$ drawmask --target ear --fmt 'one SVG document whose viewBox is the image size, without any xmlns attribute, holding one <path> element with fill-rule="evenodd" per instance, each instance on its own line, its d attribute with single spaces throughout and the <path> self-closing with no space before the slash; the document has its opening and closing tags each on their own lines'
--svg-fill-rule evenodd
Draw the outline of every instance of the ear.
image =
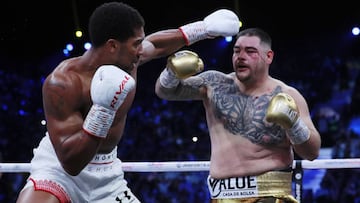
<svg viewBox="0 0 360 203">
<path fill-rule="evenodd" d="M 119 46 L 119 41 L 118 41 L 114 39 L 110 39 L 106 42 L 107 46 L 106 44 L 107 48 L 111 51 L 109 52 L 113 52 L 117 50 Z"/>
<path fill-rule="evenodd" d="M 266 54 L 267 58 L 266 56 L 266 62 L 269 64 L 271 64 L 273 60 L 274 56 L 274 52 L 272 50 L 268 50 Z"/>
</svg>

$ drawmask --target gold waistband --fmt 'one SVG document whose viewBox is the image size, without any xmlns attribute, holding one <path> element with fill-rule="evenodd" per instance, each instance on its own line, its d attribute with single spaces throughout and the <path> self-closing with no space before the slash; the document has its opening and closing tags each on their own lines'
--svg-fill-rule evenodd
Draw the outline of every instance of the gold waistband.
<svg viewBox="0 0 360 203">
<path fill-rule="evenodd" d="M 213 199 L 212 198 L 211 203 L 258 203 L 260 200 L 260 202 L 273 203 L 298 203 L 298 202 L 294 197 L 290 196 L 285 196 L 283 197 L 273 197 L 257 198 L 259 197 L 253 198 L 235 199 Z"/>
<path fill-rule="evenodd" d="M 297 203 L 296 199 L 292 195 L 292 172 L 275 171 L 271 171 L 257 176 L 253 176 L 256 180 L 256 188 L 257 186 L 256 192 L 257 192 L 256 196 L 250 197 L 243 196 L 229 197 L 230 198 L 222 197 L 217 198 L 219 199 L 214 198 L 212 202 L 223 203 L 248 203 L 255 202 L 262 198 L 267 197 L 278 199 L 281 199 L 278 201 L 274 199 L 274 203 L 280 203 L 282 199 L 288 202 L 292 202 Z M 230 178 L 228 179 L 222 179 L 219 181 L 229 181 L 236 178 Z M 237 191 L 241 193 L 242 189 L 240 189 Z M 209 184 L 209 188 L 211 187 Z"/>
<path fill-rule="evenodd" d="M 258 188 L 259 192 L 259 196 L 266 196 L 276 194 L 284 195 L 288 195 L 291 194 L 292 174 L 292 172 L 286 172 L 272 171 L 258 176 L 257 177 Z"/>
</svg>

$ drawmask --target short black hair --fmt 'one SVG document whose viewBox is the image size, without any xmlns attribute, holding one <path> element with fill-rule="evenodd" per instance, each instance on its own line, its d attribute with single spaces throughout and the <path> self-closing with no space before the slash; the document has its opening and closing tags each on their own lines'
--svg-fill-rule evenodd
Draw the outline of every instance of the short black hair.
<svg viewBox="0 0 360 203">
<path fill-rule="evenodd" d="M 272 40 L 269 34 L 260 28 L 254 27 L 256 28 L 249 28 L 242 30 L 236 35 L 236 39 L 237 39 L 241 36 L 255 36 L 259 38 L 261 42 L 262 43 L 267 44 L 271 49 L 272 44 Z"/>
<path fill-rule="evenodd" d="M 89 20 L 89 24 L 88 28 L 90 40 L 93 47 L 98 47 L 102 45 L 109 39 L 115 39 L 121 42 L 125 41 L 131 37 L 135 35 L 134 30 L 139 28 L 144 27 L 145 23 L 144 19 L 140 13 L 134 8 L 124 3 L 120 2 L 109 2 L 101 5 L 94 10 Z"/>
</svg>

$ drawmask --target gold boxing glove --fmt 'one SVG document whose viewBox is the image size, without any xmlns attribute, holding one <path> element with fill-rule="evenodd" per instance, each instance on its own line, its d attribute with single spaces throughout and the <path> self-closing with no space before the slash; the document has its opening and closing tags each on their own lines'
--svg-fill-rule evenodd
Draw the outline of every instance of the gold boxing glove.
<svg viewBox="0 0 360 203">
<path fill-rule="evenodd" d="M 290 95 L 283 93 L 279 93 L 273 97 L 270 102 L 266 113 L 266 120 L 269 122 L 276 123 L 286 129 L 290 129 L 299 117 L 299 111 L 297 106 L 294 100 Z"/>
<path fill-rule="evenodd" d="M 203 62 L 195 52 L 190 51 L 186 50 L 182 50 L 182 51 L 177 52 L 172 55 L 168 57 L 167 63 L 167 67 L 171 69 L 177 78 L 182 79 L 184 79 L 202 71 L 204 69 L 204 65 Z"/>
<path fill-rule="evenodd" d="M 309 139 L 310 135 L 310 131 L 306 125 L 299 116 L 299 110 L 296 104 L 294 99 L 289 95 L 285 93 L 279 93 L 273 97 L 270 102 L 265 116 L 265 119 L 269 122 L 275 123 L 283 127 L 288 132 L 289 139 L 292 144 L 299 144 L 303 143 Z"/>
</svg>

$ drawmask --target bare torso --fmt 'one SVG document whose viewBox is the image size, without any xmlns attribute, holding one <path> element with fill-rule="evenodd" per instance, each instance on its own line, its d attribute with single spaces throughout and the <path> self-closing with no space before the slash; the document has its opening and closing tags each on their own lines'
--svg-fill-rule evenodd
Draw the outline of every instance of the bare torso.
<svg viewBox="0 0 360 203">
<path fill-rule="evenodd" d="M 256 175 L 271 170 L 283 169 L 288 167 L 292 164 L 293 156 L 292 149 L 284 131 L 278 126 L 265 121 L 265 115 L 268 104 L 272 96 L 281 91 L 281 85 L 274 80 L 271 85 L 262 91 L 250 96 L 242 93 L 236 83 L 234 78 L 223 75 L 217 79 L 224 81 L 213 80 L 209 80 L 206 85 L 207 91 L 207 98 L 204 103 L 211 141 L 211 158 L 210 175 L 215 178 L 222 178 L 236 176 Z"/>
<path fill-rule="evenodd" d="M 90 94 L 90 88 L 91 80 L 98 65 L 84 62 L 85 61 L 81 56 L 63 61 L 47 78 L 43 86 L 44 109 L 48 123 L 47 127 L 49 132 L 50 138 L 60 160 L 64 160 L 67 166 L 78 166 L 77 169 L 84 167 L 93 157 L 96 153 L 110 153 L 117 145 L 122 137 L 126 122 L 127 113 L 133 102 L 136 88 L 130 92 L 125 100 L 118 110 L 114 120 L 107 136 L 101 139 L 88 135 L 81 129 L 88 112 L 92 105 Z"/>
<path fill-rule="evenodd" d="M 90 108 L 91 108 L 92 104 L 90 96 L 90 87 L 92 75 L 83 74 L 83 72 L 79 69 L 83 68 L 80 60 L 75 58 L 76 59 L 70 59 L 64 66 L 60 66 L 54 71 L 53 75 L 60 75 L 60 77 L 65 77 L 68 79 L 75 78 L 81 83 L 68 90 L 68 96 L 70 97 L 74 94 L 79 94 L 81 91 L 81 95 L 77 99 L 77 105 L 72 108 L 74 114 L 79 113 L 83 119 L 85 119 Z M 127 114 L 133 102 L 135 95 L 136 88 L 130 93 L 129 93 L 124 102 L 118 110 L 108 134 L 106 138 L 102 140 L 100 145 L 98 149 L 98 153 L 110 153 L 119 142 L 122 136 L 125 127 Z M 73 80 L 73 84 L 77 84 Z M 73 76 L 69 77 L 70 73 Z"/>
</svg>

